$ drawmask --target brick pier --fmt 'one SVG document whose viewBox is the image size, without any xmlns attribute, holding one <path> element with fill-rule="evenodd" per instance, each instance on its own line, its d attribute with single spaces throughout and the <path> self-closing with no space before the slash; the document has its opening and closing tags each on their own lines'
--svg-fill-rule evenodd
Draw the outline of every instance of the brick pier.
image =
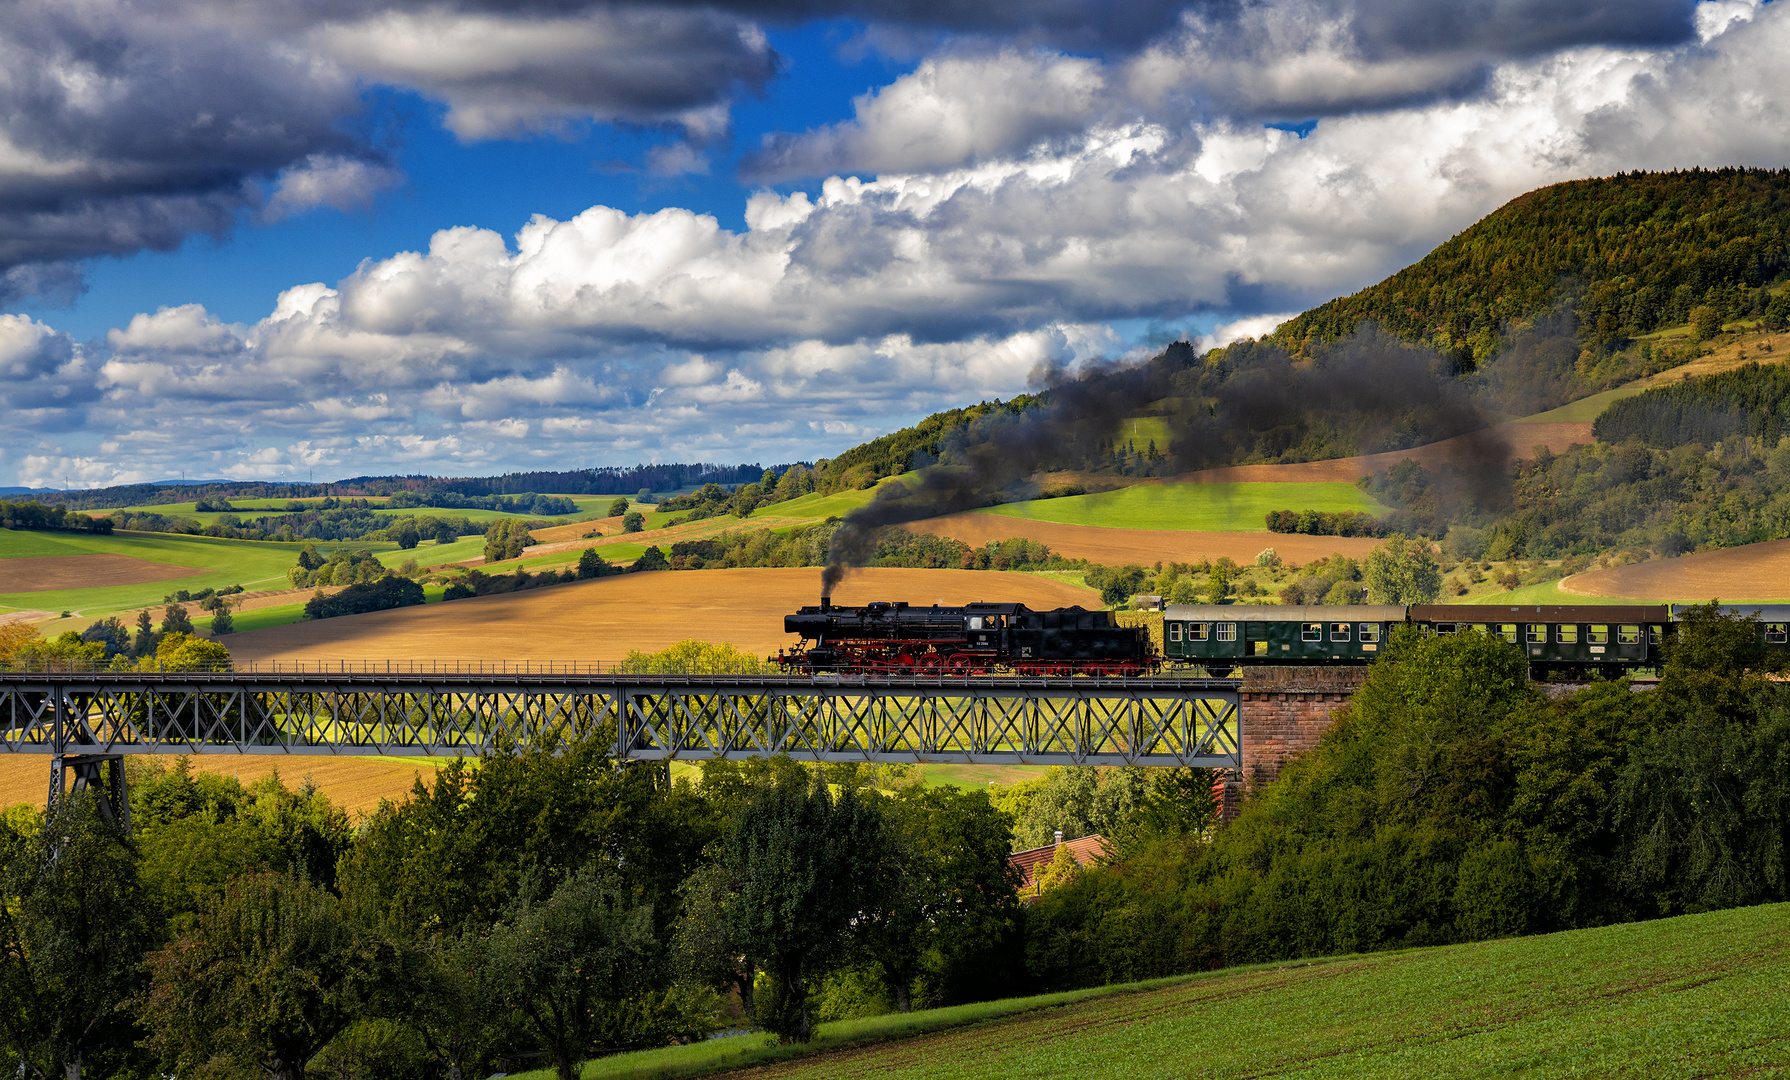
<svg viewBox="0 0 1790 1080">
<path fill-rule="evenodd" d="M 1226 821 L 1235 817 L 1247 793 L 1276 778 L 1287 760 L 1314 747 L 1333 722 L 1333 714 L 1349 701 L 1366 677 L 1365 668 L 1276 667 L 1244 670 L 1240 694 L 1239 719 L 1243 770 L 1224 779 L 1221 815 Z"/>
</svg>

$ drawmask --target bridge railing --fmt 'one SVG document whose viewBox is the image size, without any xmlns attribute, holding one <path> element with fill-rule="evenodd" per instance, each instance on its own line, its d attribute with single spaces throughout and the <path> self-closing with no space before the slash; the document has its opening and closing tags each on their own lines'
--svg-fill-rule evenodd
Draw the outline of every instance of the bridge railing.
<svg viewBox="0 0 1790 1080">
<path fill-rule="evenodd" d="M 0 680 L 13 681 L 33 676 L 113 678 L 139 675 L 217 677 L 342 676 L 352 678 L 388 676 L 456 676 L 465 678 L 570 676 L 585 679 L 616 676 L 634 679 L 728 677 L 747 677 L 821 686 L 840 681 L 887 680 L 924 685 L 959 685 L 996 679 L 1034 682 L 1093 679 L 1115 685 L 1145 685 L 1207 678 L 1202 667 L 1171 667 L 1149 676 L 1046 676 L 999 670 L 966 673 L 952 672 L 917 674 L 872 673 L 868 675 L 790 672 L 778 666 L 753 660 L 688 667 L 642 666 L 625 661 L 259 660 L 162 663 L 152 658 L 109 661 L 33 658 L 0 660 Z"/>
<path fill-rule="evenodd" d="M 704 671 L 644 671 L 622 660 L 563 661 L 332 660 L 237 660 L 163 663 L 152 657 L 136 659 L 120 657 L 109 660 L 82 660 L 28 657 L 0 660 L 0 675 L 58 674 L 198 673 L 264 675 L 303 674 L 375 675 L 384 674 L 523 675 L 708 674 L 780 674 L 782 669 L 756 661 L 705 665 Z"/>
</svg>

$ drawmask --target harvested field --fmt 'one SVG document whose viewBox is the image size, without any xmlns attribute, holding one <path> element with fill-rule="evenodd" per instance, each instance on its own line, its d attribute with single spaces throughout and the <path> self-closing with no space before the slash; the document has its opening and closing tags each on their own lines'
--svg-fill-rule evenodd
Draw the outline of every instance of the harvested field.
<svg viewBox="0 0 1790 1080">
<path fill-rule="evenodd" d="M 615 661 L 631 650 L 655 651 L 690 637 L 733 645 L 763 656 L 792 642 L 782 631 L 782 616 L 818 600 L 820 568 L 734 569 L 631 574 L 521 592 L 290 625 L 233 635 L 228 647 L 240 659 L 511 661 Z M 1032 575 L 969 571 L 873 568 L 853 572 L 834 596 L 839 604 L 898 599 L 918 604 L 1005 600 L 1046 608 L 1076 604 L 1100 606 L 1094 591 Z"/>
<path fill-rule="evenodd" d="M 1281 482 L 1348 482 L 1389 468 L 1409 457 L 1428 467 L 1449 463 L 1460 465 L 1474 462 L 1491 453 L 1508 453 L 1524 459 L 1532 455 L 1534 446 L 1544 444 L 1557 454 L 1576 444 L 1593 443 L 1591 421 L 1577 422 L 1533 423 L 1512 422 L 1439 442 L 1405 450 L 1303 463 L 1239 465 L 1209 469 L 1170 478 L 1176 481 Z"/>
<path fill-rule="evenodd" d="M 1363 557 L 1381 542 L 1377 539 L 1316 536 L 1262 532 L 1205 532 L 1108 528 L 1062 524 L 973 512 L 914 522 L 906 528 L 950 537 L 978 547 L 991 541 L 1022 538 L 1044 542 L 1055 552 L 1069 558 L 1085 558 L 1110 565 L 1136 564 L 1151 565 L 1159 561 L 1195 562 L 1227 556 L 1241 564 L 1250 565 L 1261 550 L 1272 546 L 1287 563 L 1302 564 L 1339 552 L 1354 559 Z"/>
<path fill-rule="evenodd" d="M 374 811 L 382 799 L 400 799 L 409 792 L 416 777 L 429 784 L 435 768 L 450 759 L 427 759 L 413 763 L 371 758 L 270 755 L 196 755 L 191 758 L 194 770 L 237 777 L 246 785 L 277 772 L 286 786 L 296 788 L 309 776 L 333 803 L 357 817 Z M 11 754 L 0 756 L 0 809 L 24 803 L 42 809 L 48 796 L 49 758 L 44 755 Z"/>
<path fill-rule="evenodd" d="M 1790 539 L 1773 541 L 1585 572 L 1560 581 L 1562 591 L 1575 594 L 1699 603 L 1718 598 L 1728 602 L 1790 599 Z"/>
<path fill-rule="evenodd" d="M 609 536 L 620 533 L 622 529 L 622 518 L 603 518 L 586 520 L 563 525 L 531 530 L 530 535 L 539 543 L 545 544 L 586 539 L 585 534 L 594 530 L 605 536 Z"/>
<path fill-rule="evenodd" d="M 66 556 L 46 556 L 0 559 L 0 593 L 42 592 L 69 589 L 141 584 L 196 576 L 206 573 L 206 569 L 155 562 L 115 553 Z"/>
</svg>

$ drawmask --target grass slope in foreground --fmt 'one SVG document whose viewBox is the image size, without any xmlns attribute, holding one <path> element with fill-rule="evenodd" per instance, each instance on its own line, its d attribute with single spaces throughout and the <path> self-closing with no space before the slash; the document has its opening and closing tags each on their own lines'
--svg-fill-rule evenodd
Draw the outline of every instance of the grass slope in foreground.
<svg viewBox="0 0 1790 1080">
<path fill-rule="evenodd" d="M 1178 1077 L 1223 1077 L 1295 1074 L 1302 1077 L 1673 1077 L 1790 1075 L 1790 906 L 1781 904 L 1543 936 L 1212 973 L 1064 1002 L 1061 998 L 967 1006 L 954 1029 L 854 1048 L 849 1045 L 921 1030 L 930 1016 L 950 1025 L 950 1009 L 822 1027 L 823 1051 L 753 1075 L 914 1080 Z M 587 1068 L 586 1077 L 614 1080 L 691 1074 L 709 1068 L 761 1064 L 777 1057 L 771 1047 L 747 1056 L 740 1038 L 608 1058 Z M 1018 1013 L 992 1021 L 998 1006 Z"/>
<path fill-rule="evenodd" d="M 1139 484 L 1109 492 L 1006 504 L 976 512 L 1073 525 L 1150 530 L 1231 532 L 1266 532 L 1266 513 L 1276 510 L 1357 511 L 1379 516 L 1387 509 L 1352 484 L 1331 482 L 1281 483 L 1211 483 Z"/>
</svg>

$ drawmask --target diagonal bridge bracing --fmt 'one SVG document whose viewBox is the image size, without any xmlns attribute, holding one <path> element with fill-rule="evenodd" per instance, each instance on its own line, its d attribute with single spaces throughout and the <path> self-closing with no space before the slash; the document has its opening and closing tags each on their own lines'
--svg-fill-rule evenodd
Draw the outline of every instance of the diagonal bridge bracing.
<svg viewBox="0 0 1790 1080">
<path fill-rule="evenodd" d="M 810 761 L 935 762 L 1241 767 L 1236 680 L 974 677 L 954 679 L 846 678 L 748 675 L 478 674 L 217 671 L 161 672 L 0 673 L 0 752 L 47 754 L 59 760 L 136 754 L 481 755 L 499 747 L 544 745 L 575 738 L 598 738 L 628 760 L 743 758 L 779 754 Z"/>
</svg>

